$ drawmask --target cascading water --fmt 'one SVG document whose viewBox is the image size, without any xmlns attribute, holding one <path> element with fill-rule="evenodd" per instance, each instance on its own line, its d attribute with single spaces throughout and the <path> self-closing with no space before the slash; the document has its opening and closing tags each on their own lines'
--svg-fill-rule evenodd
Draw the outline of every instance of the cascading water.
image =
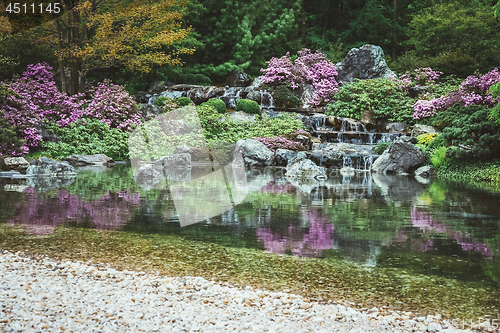
<svg viewBox="0 0 500 333">
<path fill-rule="evenodd" d="M 240 98 L 241 100 L 241 94 L 244 90 L 246 88 L 238 87 L 231 87 L 227 88 L 224 94 L 219 98 L 224 101 L 229 108 L 234 108 L 236 107 L 236 103 Z"/>
<path fill-rule="evenodd" d="M 346 154 L 345 154 L 341 157 L 343 157 L 343 164 L 342 168 L 352 167 L 352 159 L 350 155 Z"/>
<path fill-rule="evenodd" d="M 268 91 L 262 90 L 260 90 L 260 96 L 261 104 L 262 108 L 267 109 L 271 109 L 274 107 L 273 102 L 274 102 L 273 99 L 272 95 Z"/>
</svg>

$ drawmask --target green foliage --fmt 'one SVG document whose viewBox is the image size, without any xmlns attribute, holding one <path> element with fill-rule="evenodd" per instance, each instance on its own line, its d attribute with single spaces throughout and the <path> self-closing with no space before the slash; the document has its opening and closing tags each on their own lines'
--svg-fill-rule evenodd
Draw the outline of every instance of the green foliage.
<svg viewBox="0 0 500 333">
<path fill-rule="evenodd" d="M 414 46 L 418 56 L 432 58 L 430 65 L 433 69 L 442 71 L 448 74 L 452 73 L 462 75 L 471 74 L 470 69 L 475 68 L 489 71 L 491 64 L 498 60 L 498 46 L 500 42 L 500 24 L 495 19 L 490 9 L 484 7 L 466 8 L 454 3 L 443 4 L 443 3 L 425 10 L 414 16 L 409 25 L 409 44 Z"/>
<path fill-rule="evenodd" d="M 18 134 L 19 136 L 20 132 L 18 128 L 10 123 L 5 117 L 4 112 L 0 109 L 0 152 L 8 152 L 12 154 L 16 154 L 16 155 L 21 153 L 21 149 L 20 149 L 24 142 L 23 140 L 19 139 Z"/>
<path fill-rule="evenodd" d="M 380 155 L 393 143 L 389 142 L 379 142 L 373 149 L 373 151 L 376 153 L 374 154 Z"/>
<path fill-rule="evenodd" d="M 164 107 L 166 102 L 168 101 L 169 103 L 172 99 L 172 98 L 164 96 L 161 96 L 157 98 L 154 104 L 155 105 L 160 107 Z"/>
<path fill-rule="evenodd" d="M 209 99 L 206 103 L 212 107 L 220 114 L 224 114 L 226 110 L 226 104 L 221 99 L 215 98 L 211 98 L 213 99 Z"/>
<path fill-rule="evenodd" d="M 493 108 L 490 113 L 489 118 L 490 120 L 494 121 L 498 124 L 500 124 L 500 103 L 497 103 L 497 105 L 493 107 Z M 492 98 L 495 99 L 500 100 L 500 82 L 495 83 L 497 84 L 492 85 L 488 91 L 488 93 L 492 93 Z M 496 7 L 500 7 L 500 1 L 499 2 Z M 497 10 L 500 10 L 500 8 L 497 8 Z"/>
<path fill-rule="evenodd" d="M 441 147 L 445 147 L 447 144 L 446 140 L 442 134 L 437 134 L 427 145 L 427 149 L 435 149 Z"/>
<path fill-rule="evenodd" d="M 467 146 L 471 149 L 469 154 L 481 158 L 494 158 L 500 156 L 500 126 L 493 121 L 488 120 L 491 109 L 483 106 L 473 105 L 466 107 L 456 104 L 447 110 L 449 119 L 451 120 L 451 125 L 443 129 L 442 135 L 445 140 L 452 145 L 456 146 L 460 145 Z M 455 154 L 463 155 L 468 153 L 461 150 Z"/>
<path fill-rule="evenodd" d="M 445 147 L 440 147 L 436 149 L 435 149 L 431 156 L 431 161 L 435 169 L 439 169 L 441 167 L 445 164 L 447 148 Z"/>
<path fill-rule="evenodd" d="M 243 111 L 250 114 L 261 114 L 261 110 L 259 104 L 256 102 L 251 100 L 245 99 L 241 99 L 237 101 L 236 106 L 236 110 L 239 111 Z"/>
<path fill-rule="evenodd" d="M 398 83 L 389 79 L 373 79 L 371 80 L 356 80 L 355 82 L 341 86 L 338 93 L 334 97 L 336 101 L 334 103 L 327 105 L 327 115 L 339 116 L 359 119 L 364 110 L 372 110 L 377 119 L 385 119 L 392 122 L 406 122 L 409 124 L 413 122 L 413 106 L 414 100 L 408 97 L 398 85 Z"/>
<path fill-rule="evenodd" d="M 41 147 L 48 148 L 47 153 L 54 158 L 61 159 L 74 154 L 104 154 L 116 160 L 129 160 L 128 149 L 128 139 L 129 133 L 115 128 L 110 129 L 108 125 L 96 119 L 81 118 L 74 123 L 71 123 L 69 127 L 60 127 L 55 124 L 51 124 L 47 125 L 47 129 L 60 137 L 62 141 L 57 143 L 51 142 L 43 142 Z"/>
<path fill-rule="evenodd" d="M 438 172 L 438 177 L 445 179 L 459 181 L 464 181 L 472 183 L 483 182 L 500 183 L 500 160 L 481 161 L 468 159 L 450 158 L 450 162 L 445 164 Z"/>
<path fill-rule="evenodd" d="M 425 145 L 427 145 L 434 140 L 437 135 L 436 133 L 426 133 L 419 135 L 417 138 L 417 143 Z"/>
<path fill-rule="evenodd" d="M 276 88 L 273 94 L 274 96 L 274 102 L 277 106 L 281 107 L 294 108 L 298 108 L 301 104 L 301 103 L 298 97 L 293 94 L 287 86 L 285 86 L 281 85 Z"/>
<path fill-rule="evenodd" d="M 184 107 L 189 105 L 193 103 L 192 102 L 189 97 L 180 97 L 175 100 L 176 104 L 180 107 Z"/>
</svg>

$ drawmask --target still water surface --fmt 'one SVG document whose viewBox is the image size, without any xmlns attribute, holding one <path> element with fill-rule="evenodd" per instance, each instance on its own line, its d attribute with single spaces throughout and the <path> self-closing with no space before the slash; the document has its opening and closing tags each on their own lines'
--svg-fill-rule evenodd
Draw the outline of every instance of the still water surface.
<svg viewBox="0 0 500 333">
<path fill-rule="evenodd" d="M 55 227 L 132 231 L 139 234 L 176 234 L 188 239 L 215 242 L 228 246 L 254 248 L 276 253 L 319 258 L 338 257 L 364 265 L 371 266 L 404 268 L 413 272 L 479 282 L 498 287 L 500 283 L 500 193 L 466 185 L 435 180 L 427 184 L 420 183 L 411 176 L 385 176 L 363 172 L 350 175 L 330 173 L 328 180 L 302 183 L 292 183 L 286 180 L 281 169 L 254 170 L 246 173 L 248 193 L 237 195 L 234 188 L 216 185 L 206 181 L 196 184 L 204 197 L 189 195 L 178 189 L 189 188 L 191 179 L 196 179 L 196 174 L 208 174 L 210 170 L 196 169 L 161 186 L 146 190 L 137 185 L 133 178 L 131 166 L 118 165 L 111 169 L 82 170 L 71 184 L 57 189 L 46 189 L 28 186 L 21 180 L 14 184 L 11 180 L 0 179 L 0 224 L 22 225 L 27 232 L 37 235 L 51 234 Z M 228 190 L 231 201 L 219 213 L 214 207 L 221 205 L 221 193 Z M 181 227 L 179 212 L 184 218 L 203 219 L 199 222 Z M 205 218 L 203 212 L 212 211 L 212 217 Z M 179 204 L 179 192 L 184 205 Z"/>
</svg>

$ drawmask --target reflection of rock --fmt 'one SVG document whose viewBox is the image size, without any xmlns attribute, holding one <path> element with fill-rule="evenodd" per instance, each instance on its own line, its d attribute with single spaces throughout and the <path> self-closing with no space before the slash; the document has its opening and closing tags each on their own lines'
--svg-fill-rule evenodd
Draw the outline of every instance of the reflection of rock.
<svg viewBox="0 0 500 333">
<path fill-rule="evenodd" d="M 62 160 L 67 162 L 71 165 L 76 167 L 79 166 L 105 166 L 110 167 L 114 165 L 114 160 L 104 154 L 96 154 L 94 155 L 72 155 L 65 158 Z"/>
<path fill-rule="evenodd" d="M 191 170 L 189 169 L 168 168 L 165 168 L 164 171 L 165 178 L 169 181 L 176 181 L 187 182 L 191 180 Z"/>
<path fill-rule="evenodd" d="M 355 78 L 362 79 L 389 78 L 395 75 L 389 68 L 386 63 L 383 51 L 381 47 L 367 44 L 359 48 L 354 48 L 350 50 L 344 59 L 340 63 L 336 64 L 338 74 L 337 81 L 348 82 L 353 82 Z"/>
<path fill-rule="evenodd" d="M 191 159 L 191 155 L 188 153 L 181 153 L 179 154 L 175 154 L 161 157 L 159 160 L 155 161 L 155 166 L 157 169 L 159 165 L 161 168 L 178 169 L 192 169 Z"/>
<path fill-rule="evenodd" d="M 25 173 L 27 168 L 28 168 L 29 164 L 24 157 L 6 157 L 0 156 L 0 170 L 5 171 L 17 171 L 23 173 Z"/>
<path fill-rule="evenodd" d="M 415 178 L 419 183 L 426 184 L 430 183 L 430 179 L 429 179 L 434 173 L 434 169 L 430 166 L 423 166 L 415 170 Z"/>
<path fill-rule="evenodd" d="M 29 176 L 43 176 L 58 177 L 62 178 L 75 176 L 76 174 L 74 167 L 67 162 L 61 162 L 45 157 L 41 157 L 30 162 L 30 166 L 27 168 L 26 173 Z"/>
<path fill-rule="evenodd" d="M 148 190 L 152 188 L 162 180 L 162 175 L 154 168 L 153 164 L 146 163 L 141 166 L 134 175 L 134 179 L 137 184 L 142 188 Z"/>
<path fill-rule="evenodd" d="M 289 161 L 286 168 L 286 172 L 285 177 L 292 179 L 326 179 L 326 174 L 324 168 L 318 166 L 313 162 L 307 158 L 306 154 L 300 151 L 294 158 Z"/>
<path fill-rule="evenodd" d="M 425 162 L 426 158 L 420 147 L 415 146 L 410 143 L 400 141 L 396 141 L 387 149 L 384 152 L 372 165 L 372 171 L 378 173 L 407 173 L 413 171 Z"/>
<path fill-rule="evenodd" d="M 264 166 L 268 166 L 272 164 L 274 160 L 274 153 L 262 143 L 256 140 L 248 139 L 246 140 L 239 140 L 233 148 L 235 153 L 238 149 L 243 156 L 244 162 L 246 167 Z"/>
<path fill-rule="evenodd" d="M 381 174 L 373 173 L 372 178 L 376 185 L 380 187 L 384 196 L 390 201 L 395 202 L 412 202 L 420 197 L 426 187 L 425 185 L 418 182 L 412 177 L 408 177 L 396 175 L 385 175 Z"/>
</svg>

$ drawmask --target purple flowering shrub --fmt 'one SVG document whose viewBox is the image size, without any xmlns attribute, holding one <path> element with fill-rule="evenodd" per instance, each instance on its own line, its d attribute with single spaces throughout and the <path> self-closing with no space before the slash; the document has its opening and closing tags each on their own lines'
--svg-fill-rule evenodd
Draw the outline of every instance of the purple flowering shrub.
<svg viewBox="0 0 500 333">
<path fill-rule="evenodd" d="M 495 69 L 483 75 L 479 75 L 479 74 L 468 76 L 459 89 L 438 98 L 434 98 L 427 100 L 419 100 L 414 105 L 414 113 L 413 118 L 418 119 L 431 116 L 443 110 L 445 110 L 457 103 L 464 106 L 477 105 L 483 105 L 492 107 L 498 104 L 500 98 L 493 98 L 491 93 L 488 93 L 489 88 L 500 81 L 500 72 L 498 68 Z"/>
<path fill-rule="evenodd" d="M 7 89 L 13 93 L 0 102 L 0 110 L 4 112 L 5 119 L 18 128 L 22 129 L 22 133 L 18 134 L 20 139 L 25 141 L 21 149 L 21 154 L 27 154 L 31 148 L 37 147 L 42 139 L 37 127 L 40 123 L 55 124 L 60 127 L 66 127 L 84 116 L 97 119 L 107 124 L 112 128 L 129 131 L 135 126 L 140 124 L 141 119 L 133 98 L 120 86 L 114 85 L 107 79 L 92 91 L 92 100 L 87 100 L 84 93 L 70 96 L 62 93 L 57 89 L 52 72 L 52 67 L 46 63 L 40 63 L 27 66 L 27 70 L 20 76 L 5 84 Z M 7 149 L 1 149 L 0 154 L 17 154 Z"/>
<path fill-rule="evenodd" d="M 399 87 L 403 88 L 404 90 L 408 90 L 412 86 L 423 86 L 427 85 L 436 84 L 440 76 L 444 72 L 435 71 L 428 67 L 426 68 L 417 68 L 412 72 L 408 71 L 399 77 L 400 83 Z"/>
<path fill-rule="evenodd" d="M 273 58 L 266 62 L 268 67 L 260 71 L 264 74 L 259 78 L 265 83 L 276 85 L 284 84 L 288 85 L 293 89 L 298 88 L 300 84 L 311 84 L 316 90 L 311 103 L 313 105 L 319 106 L 320 104 L 332 101 L 334 94 L 338 92 L 338 84 L 335 78 L 338 74 L 334 65 L 327 57 L 326 55 L 319 50 L 313 53 L 308 49 L 304 49 L 298 52 L 298 57 L 293 62 L 290 58 L 290 52 L 280 58 Z"/>
<path fill-rule="evenodd" d="M 281 149 L 296 150 L 301 151 L 305 150 L 304 146 L 299 142 L 292 141 L 285 138 L 281 136 L 278 136 L 274 137 L 258 137 L 254 139 L 261 142 L 267 147 L 274 153 L 277 149 Z"/>
</svg>

